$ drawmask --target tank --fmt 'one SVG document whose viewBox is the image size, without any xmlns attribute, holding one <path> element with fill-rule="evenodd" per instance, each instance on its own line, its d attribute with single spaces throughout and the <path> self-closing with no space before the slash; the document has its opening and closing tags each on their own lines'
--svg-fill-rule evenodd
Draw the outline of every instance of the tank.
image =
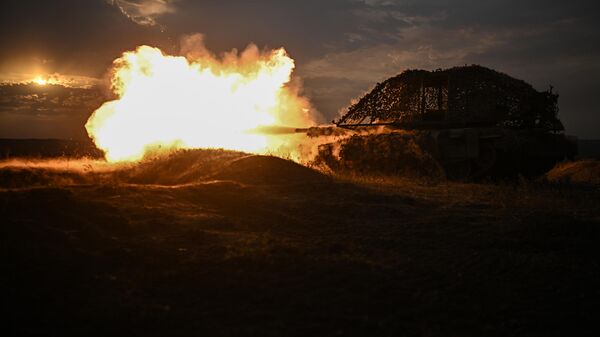
<svg viewBox="0 0 600 337">
<path fill-rule="evenodd" d="M 364 141 L 365 151 L 373 151 L 374 147 L 369 142 L 382 143 L 382 138 L 392 143 L 385 145 L 385 149 L 399 148 L 397 142 L 409 142 L 417 144 L 441 165 L 447 177 L 454 179 L 464 179 L 522 174 L 528 176 L 543 173 L 560 161 L 573 158 L 577 153 L 577 138 L 564 135 L 564 126 L 558 118 L 558 95 L 551 89 L 540 92 L 527 83 L 491 69 L 476 65 L 433 71 L 409 70 L 376 85 L 372 91 L 350 106 L 342 117 L 334 122 L 337 128 L 341 128 L 360 137 L 371 137 Z M 325 158 L 336 150 L 333 143 L 320 146 L 320 159 Z M 309 136 L 327 135 L 336 133 L 331 128 L 307 130 Z M 341 158 L 344 166 L 352 166 L 359 158 Z M 342 165 L 327 158 L 326 163 L 330 166 Z M 384 158 L 393 157 L 393 153 L 381 153 Z M 341 142 L 339 151 L 343 154 L 345 143 Z M 354 139 L 354 145 L 361 141 Z"/>
</svg>

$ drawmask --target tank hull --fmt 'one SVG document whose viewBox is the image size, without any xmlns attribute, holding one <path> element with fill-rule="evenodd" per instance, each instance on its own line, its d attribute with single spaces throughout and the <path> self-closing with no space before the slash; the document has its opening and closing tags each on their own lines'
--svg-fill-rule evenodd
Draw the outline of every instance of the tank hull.
<svg viewBox="0 0 600 337">
<path fill-rule="evenodd" d="M 410 158 L 418 165 L 429 165 L 423 161 L 434 161 L 438 164 L 446 177 L 453 180 L 461 180 L 480 179 L 485 177 L 498 178 L 521 175 L 530 176 L 542 174 L 559 162 L 574 158 L 577 154 L 577 139 L 563 135 L 532 130 L 514 130 L 497 127 L 470 127 L 458 128 L 419 130 L 403 130 L 391 128 L 386 132 L 369 135 L 355 135 L 335 143 L 320 146 L 318 160 L 335 170 L 351 169 L 368 172 L 387 171 L 394 173 L 407 165 L 401 163 Z M 392 160 L 399 161 L 397 166 Z"/>
</svg>

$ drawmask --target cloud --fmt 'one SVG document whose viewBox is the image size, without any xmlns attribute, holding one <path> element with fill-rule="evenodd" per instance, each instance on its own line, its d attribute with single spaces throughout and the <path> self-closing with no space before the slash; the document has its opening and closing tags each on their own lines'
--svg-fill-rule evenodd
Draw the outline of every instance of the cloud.
<svg viewBox="0 0 600 337">
<path fill-rule="evenodd" d="M 500 34 L 494 34 L 480 33 L 470 29 L 463 29 L 455 31 L 445 31 L 430 27 L 417 29 L 409 28 L 401 30 L 396 37 L 397 41 L 392 44 L 381 44 L 359 48 L 353 50 L 332 52 L 310 62 L 302 68 L 301 75 L 306 78 L 321 77 L 342 78 L 357 81 L 375 81 L 389 77 L 409 68 L 418 68 L 433 69 L 464 64 L 471 55 L 485 52 L 503 43 L 505 37 Z"/>
<path fill-rule="evenodd" d="M 467 28 L 448 30 L 429 25 L 399 27 L 385 42 L 362 45 L 350 50 L 341 48 L 298 67 L 298 73 L 304 78 L 308 95 L 327 117 L 333 118 L 338 115 L 340 110 L 350 104 L 351 100 L 363 94 L 377 83 L 408 69 L 435 69 L 467 64 L 474 56 L 488 52 L 506 43 L 511 32 L 488 33 Z"/>
<path fill-rule="evenodd" d="M 118 8 L 124 15 L 137 24 L 145 26 L 155 26 L 157 23 L 156 19 L 160 16 L 169 13 L 174 13 L 175 11 L 173 4 L 176 0 L 106 0 L 110 3 Z"/>
<path fill-rule="evenodd" d="M 86 137 L 83 126 L 87 118 L 106 98 L 101 89 L 97 87 L 87 88 L 76 88 L 59 85 L 48 84 L 43 86 L 31 83 L 21 84 L 0 84 L 0 137 L 9 137 L 21 138 L 25 137 L 38 138 L 77 138 L 82 139 Z"/>
<path fill-rule="evenodd" d="M 11 72 L 0 72 L 0 86 L 15 84 L 30 84 L 38 79 L 43 79 L 49 84 L 57 84 L 65 87 L 74 88 L 81 88 L 88 89 L 102 84 L 102 80 L 92 77 L 86 76 L 55 73 L 48 74 L 46 73 L 25 73 L 13 71 Z"/>
<path fill-rule="evenodd" d="M 44 114 L 49 111 L 56 111 L 66 109 L 90 109 L 97 106 L 106 98 L 98 87 L 88 88 L 74 88 L 56 84 L 40 85 L 33 83 L 25 83 L 21 84 L 0 84 L 0 110 L 4 112 L 11 111 L 17 111 L 21 113 L 35 115 Z"/>
</svg>

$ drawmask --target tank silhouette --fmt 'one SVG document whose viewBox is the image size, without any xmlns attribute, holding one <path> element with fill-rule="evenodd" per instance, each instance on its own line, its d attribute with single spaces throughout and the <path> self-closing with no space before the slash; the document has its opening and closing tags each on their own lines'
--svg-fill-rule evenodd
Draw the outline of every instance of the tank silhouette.
<svg viewBox="0 0 600 337">
<path fill-rule="evenodd" d="M 376 85 L 374 89 L 348 108 L 346 113 L 334 123 L 337 127 L 359 134 L 368 134 L 370 129 L 379 128 L 378 134 L 395 133 L 402 132 L 403 137 L 389 137 L 389 142 L 415 141 L 421 145 L 441 164 L 447 176 L 452 179 L 466 179 L 487 176 L 501 176 L 514 174 L 533 175 L 544 172 L 560 161 L 574 157 L 577 153 L 577 138 L 564 135 L 564 128 L 558 117 L 558 94 L 552 92 L 552 86 L 548 91 L 540 92 L 527 83 L 504 74 L 478 65 L 473 65 L 433 71 L 409 70 Z M 330 135 L 339 132 L 333 128 L 318 128 L 300 129 L 310 136 Z M 334 150 L 334 143 L 320 146 L 320 158 L 328 158 Z M 353 158 L 340 158 L 351 166 Z M 329 160 L 330 166 L 338 165 Z"/>
</svg>

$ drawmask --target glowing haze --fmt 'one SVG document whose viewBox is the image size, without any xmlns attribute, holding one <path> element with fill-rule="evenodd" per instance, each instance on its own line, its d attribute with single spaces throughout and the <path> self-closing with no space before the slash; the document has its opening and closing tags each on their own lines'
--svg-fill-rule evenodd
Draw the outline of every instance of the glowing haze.
<svg viewBox="0 0 600 337">
<path fill-rule="evenodd" d="M 99 148 L 105 151 L 107 161 L 136 161 L 159 148 L 220 148 L 258 153 L 280 154 L 294 157 L 294 137 L 260 134 L 251 130 L 264 126 L 294 126 L 303 127 L 313 124 L 310 117 L 311 108 L 307 99 L 301 97 L 296 87 L 290 84 L 294 63 L 283 48 L 269 51 L 261 51 L 254 45 L 249 45 L 241 54 L 234 50 L 218 58 L 205 49 L 201 35 L 194 35 L 182 41 L 182 52 L 185 56 L 169 56 L 157 48 L 142 45 L 134 51 L 128 51 L 115 61 L 111 79 L 111 88 L 117 99 L 105 103 L 92 114 L 86 125 L 87 132 Z"/>
</svg>

